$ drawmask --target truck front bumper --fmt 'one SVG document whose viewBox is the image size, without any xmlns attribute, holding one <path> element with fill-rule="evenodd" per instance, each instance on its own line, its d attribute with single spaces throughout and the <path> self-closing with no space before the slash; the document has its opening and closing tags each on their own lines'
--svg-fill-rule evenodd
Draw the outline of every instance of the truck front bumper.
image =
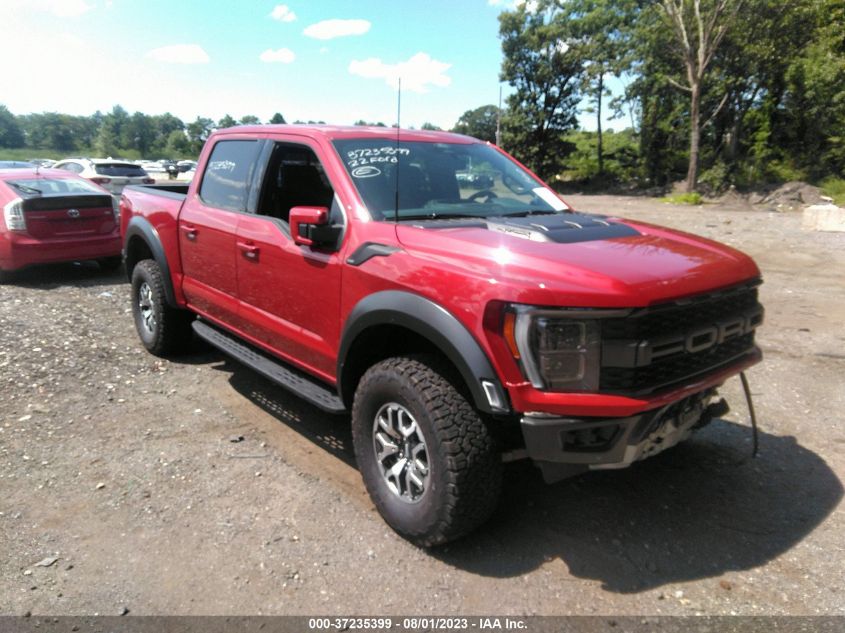
<svg viewBox="0 0 845 633">
<path fill-rule="evenodd" d="M 626 418 L 567 418 L 537 414 L 527 414 L 520 420 L 527 454 L 541 470 L 546 481 L 550 483 L 592 469 L 614 469 L 628 467 L 634 462 L 654 455 L 689 437 L 693 429 L 702 427 L 713 418 L 725 414 L 729 408 L 723 399 L 710 404 L 715 389 L 708 389 L 659 408 Z"/>
</svg>

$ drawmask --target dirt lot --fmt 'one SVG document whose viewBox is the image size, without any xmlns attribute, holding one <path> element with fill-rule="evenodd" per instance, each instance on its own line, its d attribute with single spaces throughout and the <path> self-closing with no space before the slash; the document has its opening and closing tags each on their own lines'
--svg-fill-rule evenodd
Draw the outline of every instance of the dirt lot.
<svg viewBox="0 0 845 633">
<path fill-rule="evenodd" d="M 326 415 L 198 343 L 193 355 L 165 361 L 150 356 L 139 346 L 129 314 L 128 288 L 121 274 L 105 276 L 94 266 L 53 266 L 25 272 L 0 291 L 0 613 L 73 614 L 338 614 L 845 614 L 845 515 L 841 504 L 845 469 L 845 234 L 802 232 L 799 214 L 710 206 L 699 208 L 675 207 L 640 198 L 570 196 L 578 209 L 609 212 L 670 225 L 725 241 L 753 255 L 764 271 L 767 320 L 758 337 L 767 359 L 749 373 L 761 427 L 761 455 L 749 460 L 751 437 L 737 379 L 724 386 L 734 410 L 679 447 L 624 471 L 595 473 L 547 487 L 528 463 L 509 465 L 502 503 L 490 524 L 469 539 L 429 553 L 415 548 L 393 534 L 376 514 L 354 467 L 347 420 Z"/>
</svg>

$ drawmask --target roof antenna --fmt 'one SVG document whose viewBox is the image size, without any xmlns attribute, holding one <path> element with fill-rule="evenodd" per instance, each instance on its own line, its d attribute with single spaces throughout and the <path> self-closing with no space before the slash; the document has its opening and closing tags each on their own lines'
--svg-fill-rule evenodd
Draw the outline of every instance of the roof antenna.
<svg viewBox="0 0 845 633">
<path fill-rule="evenodd" d="M 399 215 L 399 168 L 400 164 L 399 147 L 399 143 L 401 120 L 401 76 L 398 79 L 397 106 L 397 116 L 396 133 L 395 146 L 396 150 L 395 189 L 395 210 L 394 219 L 395 223 L 398 223 Z"/>
</svg>

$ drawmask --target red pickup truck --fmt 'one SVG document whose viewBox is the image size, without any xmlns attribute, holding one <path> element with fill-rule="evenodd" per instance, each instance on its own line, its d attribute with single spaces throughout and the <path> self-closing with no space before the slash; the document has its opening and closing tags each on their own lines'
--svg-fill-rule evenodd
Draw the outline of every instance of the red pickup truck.
<svg viewBox="0 0 845 633">
<path fill-rule="evenodd" d="M 503 461 L 528 456 L 550 481 L 592 469 L 625 467 L 679 442 L 728 408 L 715 394 L 720 383 L 762 359 L 753 337 L 764 316 L 756 295 L 761 273 L 749 257 L 716 242 L 650 225 L 573 211 L 548 186 L 496 146 L 457 134 L 377 128 L 281 125 L 232 128 L 215 132 L 206 143 L 190 186 L 127 187 L 121 201 L 121 225 L 135 324 L 147 350 L 160 355 L 176 352 L 194 333 L 320 408 L 335 413 L 350 413 L 357 464 L 377 509 L 396 531 L 420 545 L 436 545 L 466 534 L 489 517 L 498 499 Z"/>
</svg>

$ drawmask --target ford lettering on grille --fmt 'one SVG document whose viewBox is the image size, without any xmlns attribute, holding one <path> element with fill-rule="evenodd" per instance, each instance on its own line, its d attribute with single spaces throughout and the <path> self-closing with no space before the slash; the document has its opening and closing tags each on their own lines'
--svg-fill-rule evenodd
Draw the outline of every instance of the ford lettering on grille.
<svg viewBox="0 0 845 633">
<path fill-rule="evenodd" d="M 637 347 L 636 366 L 648 365 L 659 359 L 685 352 L 691 354 L 703 352 L 732 338 L 753 332 L 763 322 L 763 308 L 759 305 L 743 315 L 733 317 L 708 326 L 699 327 L 685 334 L 672 335 L 651 341 L 642 341 Z"/>
</svg>

